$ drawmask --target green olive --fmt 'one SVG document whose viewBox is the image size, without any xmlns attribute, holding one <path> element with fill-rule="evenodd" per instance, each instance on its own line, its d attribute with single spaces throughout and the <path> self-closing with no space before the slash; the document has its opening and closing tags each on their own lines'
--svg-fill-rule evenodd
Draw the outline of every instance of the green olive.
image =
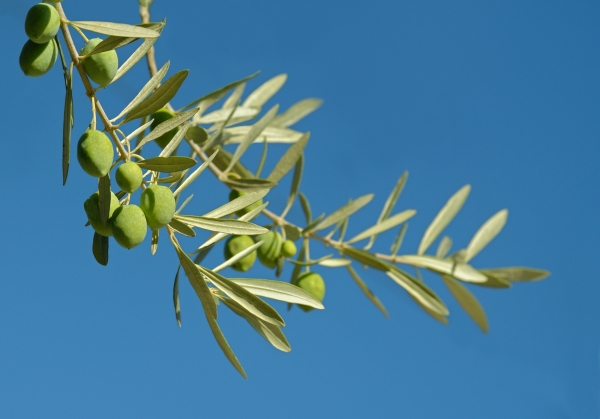
<svg viewBox="0 0 600 419">
<path fill-rule="evenodd" d="M 25 19 L 25 31 L 30 40 L 36 43 L 41 44 L 45 43 L 53 39 L 58 32 L 60 24 L 60 17 L 56 9 L 49 4 L 39 3 L 30 8 Z"/>
<path fill-rule="evenodd" d="M 109 172 L 113 162 L 114 156 L 114 150 L 111 141 L 103 132 L 96 130 L 87 130 L 80 138 L 77 147 L 77 158 L 83 170 L 90 175 L 96 177 L 103 177 Z"/>
<path fill-rule="evenodd" d="M 321 302 L 323 301 L 325 294 L 325 284 L 322 278 L 319 274 L 312 272 L 305 272 L 297 278 L 296 285 L 313 296 L 316 299 Z M 312 307 L 303 305 L 298 305 L 301 309 L 307 312 L 312 310 Z"/>
<path fill-rule="evenodd" d="M 254 245 L 254 242 L 250 236 L 244 235 L 232 236 L 225 242 L 224 255 L 226 260 Z M 238 271 L 245 272 L 249 270 L 254 264 L 256 257 L 256 251 L 253 251 L 245 257 L 240 260 L 236 263 L 232 265 L 233 269 Z"/>
<path fill-rule="evenodd" d="M 153 130 L 160 124 L 170 119 L 174 116 L 173 112 L 166 108 L 162 108 L 154 113 L 150 118 L 154 120 L 151 125 L 151 130 Z M 176 127 L 154 140 L 160 148 L 164 148 L 171 140 L 175 136 L 179 129 L 180 128 Z"/>
<path fill-rule="evenodd" d="M 238 216 L 242 216 L 246 214 L 252 210 L 259 207 L 263 204 L 263 202 L 262 197 L 261 199 L 247 206 L 242 209 L 237 211 L 236 213 Z M 229 195 L 229 201 L 231 201 L 241 196 L 245 196 L 248 192 L 244 191 L 240 191 L 233 189 L 232 189 Z"/>
<path fill-rule="evenodd" d="M 130 193 L 134 192 L 141 186 L 143 178 L 143 174 L 141 169 L 136 163 L 132 162 L 128 162 L 119 166 L 116 171 L 115 174 L 116 181 L 119 187 L 124 191 Z"/>
<path fill-rule="evenodd" d="M 277 260 L 280 255 L 281 247 L 283 240 L 281 234 L 275 231 L 270 231 L 265 234 L 254 236 L 256 242 L 264 240 L 263 244 L 257 249 L 257 255 L 261 263 L 268 268 L 274 268 L 277 264 Z"/>
<path fill-rule="evenodd" d="M 157 230 L 165 226 L 170 222 L 174 215 L 176 205 L 173 193 L 170 188 L 163 186 L 155 185 L 151 185 L 142 192 L 140 202 L 140 206 L 146 217 L 148 225 L 152 230 Z"/>
<path fill-rule="evenodd" d="M 147 226 L 146 219 L 142 210 L 136 205 L 130 204 L 118 208 L 114 213 L 110 223 L 112 234 L 119 245 L 128 249 L 131 249 L 139 245 L 145 238 L 147 231 Z"/>
<path fill-rule="evenodd" d="M 101 52 L 87 57 L 82 60 L 83 67 L 88 75 L 94 82 L 103 87 L 106 87 L 114 78 L 118 69 L 118 57 L 115 50 L 111 50 L 109 51 Z M 102 42 L 102 38 L 94 38 L 89 40 L 79 54 L 83 56 L 91 52 L 96 46 Z"/>
<path fill-rule="evenodd" d="M 294 242 L 290 240 L 286 240 L 283 244 L 281 250 L 281 254 L 285 257 L 291 257 L 295 255 L 297 251 L 297 248 Z"/>
<path fill-rule="evenodd" d="M 93 229 L 99 234 L 107 237 L 112 236 L 110 221 L 115 211 L 120 206 L 119 201 L 115 194 L 111 192 L 111 199 L 110 203 L 109 216 L 106 224 L 102 224 L 100 215 L 99 204 L 99 195 L 97 191 L 84 202 L 84 210 Z"/>
<path fill-rule="evenodd" d="M 58 51 L 54 40 L 41 44 L 28 40 L 23 47 L 19 59 L 19 65 L 23 72 L 26 76 L 35 77 L 41 76 L 49 71 L 55 63 L 58 56 Z"/>
</svg>

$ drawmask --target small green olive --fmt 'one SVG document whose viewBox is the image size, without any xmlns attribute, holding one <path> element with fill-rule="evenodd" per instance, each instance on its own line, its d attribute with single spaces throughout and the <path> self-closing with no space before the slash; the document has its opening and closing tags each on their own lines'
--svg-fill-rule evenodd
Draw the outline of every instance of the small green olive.
<svg viewBox="0 0 600 419">
<path fill-rule="evenodd" d="M 286 240 L 283 244 L 281 250 L 281 254 L 285 257 L 291 257 L 295 255 L 297 251 L 297 248 L 294 242 L 290 240 Z"/>
<path fill-rule="evenodd" d="M 49 4 L 39 3 L 30 8 L 26 16 L 25 23 L 25 31 L 30 40 L 36 43 L 41 44 L 45 43 L 53 39 L 58 32 L 60 24 L 60 17 L 56 9 Z"/>
<path fill-rule="evenodd" d="M 97 191 L 84 202 L 84 210 L 93 229 L 99 234 L 107 237 L 112 236 L 110 221 L 115 211 L 120 206 L 119 201 L 115 194 L 111 192 L 111 197 L 109 213 L 109 217 L 106 224 L 102 224 L 100 215 L 99 204 L 99 195 Z"/>
<path fill-rule="evenodd" d="M 119 166 L 116 171 L 115 174 L 116 181 L 119 187 L 124 191 L 129 193 L 133 193 L 141 186 L 143 178 L 143 174 L 141 169 L 136 163 L 132 162 L 128 162 Z"/>
<path fill-rule="evenodd" d="M 225 242 L 224 255 L 226 260 L 254 245 L 254 242 L 250 236 L 244 235 L 232 236 Z M 245 257 L 240 260 L 236 263 L 232 265 L 233 269 L 238 271 L 245 272 L 249 270 L 254 264 L 256 257 L 256 251 L 253 251 Z"/>
<path fill-rule="evenodd" d="M 111 50 L 109 51 L 101 52 L 87 57 L 82 60 L 83 67 L 88 75 L 94 82 L 103 87 L 106 87 L 114 78 L 118 69 L 118 56 L 115 50 Z M 80 53 L 81 56 L 85 55 L 91 52 L 96 46 L 102 42 L 102 38 L 93 38 L 88 41 Z"/>
<path fill-rule="evenodd" d="M 166 108 L 162 108 L 154 113 L 150 118 L 154 120 L 151 125 L 151 130 L 153 130 L 160 124 L 170 119 L 174 116 L 173 112 Z M 161 148 L 164 148 L 171 140 L 175 136 L 179 129 L 177 127 L 172 129 L 156 139 L 155 140 L 156 144 Z"/>
<path fill-rule="evenodd" d="M 263 202 L 262 197 L 260 200 L 247 206 L 242 209 L 237 211 L 236 213 L 238 216 L 242 216 L 246 214 L 252 210 L 259 207 L 263 204 Z M 230 192 L 229 197 L 229 201 L 231 201 L 241 196 L 245 196 L 248 192 L 244 191 L 240 191 L 233 189 Z"/>
<path fill-rule="evenodd" d="M 120 206 L 114 213 L 110 223 L 112 234 L 119 245 L 128 249 L 131 249 L 139 245 L 145 238 L 147 231 L 147 226 L 146 219 L 142 210 L 137 205 L 129 204 L 131 205 Z"/>
<path fill-rule="evenodd" d="M 114 156 L 114 150 L 111 141 L 103 132 L 96 130 L 87 130 L 80 138 L 77 147 L 77 158 L 83 170 L 90 175 L 96 177 L 103 177 L 109 172 L 113 162 Z"/>
<path fill-rule="evenodd" d="M 312 272 L 305 272 L 297 278 L 296 285 L 313 296 L 316 299 L 321 302 L 323 301 L 325 294 L 325 284 L 322 278 L 319 274 Z M 312 307 L 303 305 L 298 305 L 301 309 L 307 312 L 312 310 Z"/>
<path fill-rule="evenodd" d="M 36 77 L 43 75 L 49 71 L 55 63 L 58 56 L 58 51 L 54 40 L 41 44 L 28 40 L 23 47 L 19 59 L 19 64 L 25 76 Z"/>
<path fill-rule="evenodd" d="M 257 255 L 261 263 L 268 268 L 274 268 L 277 264 L 277 260 L 280 255 L 281 247 L 283 240 L 281 234 L 275 231 L 270 231 L 261 235 L 254 236 L 255 243 L 264 240 L 263 244 L 257 249 Z"/>
<path fill-rule="evenodd" d="M 163 186 L 155 185 L 151 185 L 142 192 L 140 202 L 140 206 L 146 217 L 148 225 L 152 230 L 157 230 L 165 226 L 170 222 L 174 215 L 176 205 L 173 193 L 170 188 Z"/>
</svg>

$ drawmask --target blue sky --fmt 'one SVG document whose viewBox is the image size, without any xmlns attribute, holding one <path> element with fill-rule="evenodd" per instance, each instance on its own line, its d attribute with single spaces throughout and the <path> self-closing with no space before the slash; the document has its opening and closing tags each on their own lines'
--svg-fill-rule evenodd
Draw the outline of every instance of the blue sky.
<svg viewBox="0 0 600 419">
<path fill-rule="evenodd" d="M 450 195 L 468 182 L 474 189 L 462 212 L 445 232 L 463 247 L 480 225 L 499 209 L 509 208 L 509 220 L 503 232 L 472 262 L 477 268 L 523 265 L 551 270 L 551 278 L 501 291 L 470 287 L 486 309 L 491 332 L 484 336 L 457 305 L 436 276 L 426 275 L 425 280 L 447 303 L 451 312 L 449 327 L 431 320 L 386 276 L 368 269 L 360 274 L 391 312 L 388 321 L 366 300 L 344 270 L 319 269 L 327 284 L 326 311 L 307 313 L 275 304 L 287 320 L 285 331 L 293 349 L 289 354 L 277 352 L 236 317 L 222 310 L 219 322 L 250 378 L 240 379 L 214 342 L 194 292 L 185 281 L 181 288 L 183 329 L 176 327 L 170 291 L 177 264 L 175 254 L 164 240 L 156 256 L 150 257 L 148 241 L 130 252 L 113 245 L 108 268 L 92 260 L 90 231 L 84 227 L 83 202 L 96 185 L 73 161 L 67 186 L 61 186 L 60 159 L 64 86 L 58 66 L 42 78 L 24 78 L 16 62 L 25 39 L 23 20 L 32 3 L 19 0 L 3 6 L 0 17 L 3 33 L 0 102 L 4 141 L 3 227 L 1 234 L 0 331 L 0 412 L 3 417 L 228 417 L 593 418 L 599 413 L 599 283 L 597 279 L 600 109 L 598 1 L 320 2 L 241 1 L 171 2 L 157 0 L 151 12 L 156 20 L 166 17 L 168 22 L 156 49 L 159 66 L 171 59 L 171 71 L 190 68 L 190 76 L 174 102 L 175 108 L 227 83 L 261 70 L 246 92 L 279 73 L 288 73 L 288 83 L 269 104 L 281 103 L 282 109 L 305 97 L 322 97 L 324 106 L 294 127 L 311 133 L 302 186 L 316 213 L 333 211 L 350 199 L 373 191 L 376 199 L 351 220 L 350 231 L 357 233 L 373 223 L 398 176 L 407 169 L 411 176 L 396 209 L 416 208 L 401 253 L 415 253 L 424 230 Z M 71 20 L 102 20 L 137 23 L 137 1 L 106 0 L 101 7 L 65 0 L 64 9 Z M 99 96 L 109 113 L 118 113 L 148 78 L 143 64 Z M 189 208 L 201 213 L 225 202 L 228 191 L 207 173 L 192 187 L 195 198 Z M 73 135 L 76 139 L 89 123 L 89 106 L 79 81 L 75 81 L 76 123 Z M 272 209 L 281 211 L 287 195 L 287 181 L 269 194 Z M 375 249 L 385 252 L 394 236 L 380 236 Z M 207 258 L 207 266 L 217 266 L 222 259 L 220 247 Z M 270 168 L 285 148 L 273 145 Z M 295 207 L 290 218 L 300 223 L 302 213 Z M 315 246 L 314 256 L 330 252 Z M 271 275 L 259 267 L 254 275 Z"/>
</svg>

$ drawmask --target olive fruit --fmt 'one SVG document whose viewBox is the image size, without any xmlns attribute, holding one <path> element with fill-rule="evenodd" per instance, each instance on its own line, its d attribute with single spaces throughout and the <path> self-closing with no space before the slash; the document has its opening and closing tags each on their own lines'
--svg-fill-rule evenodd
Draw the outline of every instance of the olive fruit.
<svg viewBox="0 0 600 419">
<path fill-rule="evenodd" d="M 176 204 L 172 191 L 168 187 L 156 185 L 151 185 L 142 192 L 140 202 L 140 206 L 147 219 L 148 226 L 153 230 L 157 230 L 167 225 L 174 216 Z"/>
<path fill-rule="evenodd" d="M 118 167 L 115 173 L 116 182 L 121 189 L 126 192 L 131 193 L 135 192 L 142 184 L 143 176 L 141 168 L 137 164 L 133 162 L 128 162 L 123 164 Z"/>
<path fill-rule="evenodd" d="M 84 209 L 88 218 L 88 220 L 95 231 L 99 234 L 107 237 L 112 236 L 110 220 L 116 210 L 120 206 L 119 201 L 115 194 L 111 192 L 110 206 L 108 219 L 106 224 L 102 224 L 100 215 L 99 204 L 99 193 L 95 191 L 84 203 Z"/>
<path fill-rule="evenodd" d="M 58 52 L 54 39 L 42 44 L 40 44 L 28 40 L 23 47 L 19 59 L 19 64 L 21 69 L 26 76 L 35 77 L 41 76 L 49 71 L 55 63 L 58 56 Z"/>
<path fill-rule="evenodd" d="M 270 231 L 261 235 L 254 236 L 256 242 L 264 240 L 263 244 L 257 249 L 257 255 L 261 263 L 268 268 L 274 268 L 277 264 L 277 259 L 280 255 L 281 247 L 283 240 L 281 234 L 275 231 Z"/>
<path fill-rule="evenodd" d="M 90 175 L 96 177 L 103 177 L 109 172 L 113 162 L 114 156 L 114 150 L 111 141 L 103 132 L 96 130 L 87 130 L 80 138 L 77 147 L 77 158 L 83 170 Z"/>
<path fill-rule="evenodd" d="M 154 130 L 157 126 L 166 121 L 170 119 L 174 116 L 173 112 L 166 108 L 162 108 L 154 113 L 151 117 L 153 121 L 151 125 L 151 130 Z M 160 147 L 163 148 L 168 144 L 178 131 L 179 127 L 176 127 L 155 139 L 156 144 Z"/>
<path fill-rule="evenodd" d="M 282 245 L 281 250 L 281 254 L 285 257 L 291 257 L 295 255 L 297 251 L 297 250 L 296 246 L 294 242 L 290 240 L 286 240 Z"/>
<path fill-rule="evenodd" d="M 261 199 L 247 206 L 242 209 L 237 211 L 236 213 L 238 216 L 242 216 L 254 209 L 257 208 L 263 204 L 263 202 L 262 197 Z M 240 191 L 233 189 L 232 189 L 229 195 L 229 201 L 231 201 L 241 196 L 245 196 L 248 192 L 244 191 Z"/>
<path fill-rule="evenodd" d="M 224 255 L 227 260 L 239 253 L 254 245 L 254 242 L 250 236 L 244 235 L 237 236 L 232 236 L 225 242 Z M 254 251 L 231 266 L 233 269 L 238 271 L 245 272 L 249 270 L 253 265 L 256 259 L 256 251 Z"/>
<path fill-rule="evenodd" d="M 131 204 L 117 208 L 111 219 L 110 225 L 113 236 L 119 245 L 128 249 L 134 248 L 144 240 L 147 232 L 147 223 L 143 211 L 136 205 Z"/>
<path fill-rule="evenodd" d="M 50 5 L 42 3 L 39 3 L 30 8 L 26 16 L 25 23 L 25 31 L 30 40 L 36 43 L 41 44 L 45 43 L 53 39 L 58 32 L 60 24 L 60 17 L 56 9 Z"/>
<path fill-rule="evenodd" d="M 87 57 L 82 60 L 83 67 L 88 75 L 94 82 L 103 87 L 106 87 L 114 78 L 118 69 L 118 57 L 115 50 L 111 50 L 109 51 L 101 52 Z M 102 40 L 101 38 L 93 38 L 88 41 L 79 54 L 83 56 L 91 52 Z"/>
<path fill-rule="evenodd" d="M 312 272 L 304 272 L 297 278 L 296 285 L 313 296 L 316 299 L 321 302 L 323 301 L 325 293 L 325 284 L 322 278 L 319 274 Z M 312 310 L 313 308 L 309 306 L 303 305 L 298 305 L 303 310 L 307 312 Z"/>
</svg>

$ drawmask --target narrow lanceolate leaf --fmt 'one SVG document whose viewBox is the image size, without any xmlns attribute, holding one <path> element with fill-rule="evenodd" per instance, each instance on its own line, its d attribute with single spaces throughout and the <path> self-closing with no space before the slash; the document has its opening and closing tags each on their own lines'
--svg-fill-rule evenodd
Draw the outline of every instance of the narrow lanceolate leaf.
<svg viewBox="0 0 600 419">
<path fill-rule="evenodd" d="M 312 213 L 311 209 L 310 204 L 307 197 L 301 192 L 300 191 L 298 195 L 301 205 L 301 206 L 307 225 L 311 223 L 312 223 Z"/>
<path fill-rule="evenodd" d="M 101 224 L 106 224 L 108 221 L 110 209 L 111 196 L 110 181 L 108 174 L 98 179 L 99 207 Z"/>
<path fill-rule="evenodd" d="M 445 316 L 449 315 L 449 311 L 442 301 L 427 287 L 420 281 L 417 281 L 398 269 L 393 269 L 385 273 L 399 285 L 405 289 L 410 295 L 426 308 L 441 316 Z"/>
<path fill-rule="evenodd" d="M 238 253 L 218 266 L 212 269 L 213 272 L 217 273 L 226 268 L 233 265 L 248 255 L 253 252 L 259 247 L 261 246 L 264 241 L 262 240 L 258 242 Z"/>
<path fill-rule="evenodd" d="M 417 254 L 422 255 L 426 251 L 439 235 L 452 220 L 461 209 L 469 194 L 471 189 L 470 185 L 466 185 L 462 188 L 451 197 L 437 215 L 427 229 L 422 239 Z"/>
<path fill-rule="evenodd" d="M 158 248 L 159 236 L 159 230 L 152 230 L 151 243 L 151 254 L 154 255 L 155 255 Z"/>
<path fill-rule="evenodd" d="M 164 122 L 156 126 L 136 147 L 133 152 L 137 151 L 140 148 L 147 143 L 154 140 L 159 137 L 173 129 L 179 126 L 189 119 L 195 115 L 199 111 L 196 109 L 178 114 Z"/>
<path fill-rule="evenodd" d="M 174 218 L 169 222 L 169 226 L 181 234 L 182 234 L 189 237 L 194 237 L 197 235 L 196 234 L 193 229 L 186 224 L 175 218 Z"/>
<path fill-rule="evenodd" d="M 90 52 L 85 55 L 89 56 L 103 52 L 114 50 L 129 44 L 141 38 L 134 37 L 110 36 L 105 39 L 99 44 Z M 143 23 L 136 25 L 142 27 L 153 30 L 158 31 L 162 30 L 166 22 L 151 22 L 149 23 Z"/>
<path fill-rule="evenodd" d="M 494 239 L 504 226 L 506 222 L 509 210 L 503 209 L 486 221 L 475 234 L 467 247 L 465 261 L 469 261 L 481 251 L 490 241 Z"/>
<path fill-rule="evenodd" d="M 302 138 L 292 145 L 288 149 L 278 162 L 267 178 L 267 179 L 275 182 L 279 182 L 296 164 L 303 154 L 306 145 L 310 137 L 310 133 L 305 133 Z"/>
<path fill-rule="evenodd" d="M 313 112 L 321 106 L 323 102 L 321 99 L 313 98 L 309 98 L 300 101 L 293 105 L 287 110 L 278 116 L 273 120 L 272 124 L 281 127 L 288 127 L 294 124 L 309 114 Z"/>
<path fill-rule="evenodd" d="M 303 133 L 286 128 L 276 127 L 270 125 L 262 132 L 259 139 L 255 140 L 255 142 L 261 142 L 285 144 L 291 144 L 297 142 L 302 137 Z M 252 127 L 243 125 L 241 126 L 228 126 L 225 130 L 224 128 L 223 137 L 221 143 L 226 144 L 240 143 L 245 137 Z"/>
<path fill-rule="evenodd" d="M 245 89 L 246 83 L 242 83 L 236 87 L 230 96 L 224 102 L 222 107 L 223 109 L 227 109 L 236 106 L 240 101 L 242 95 Z"/>
<path fill-rule="evenodd" d="M 191 226 L 207 230 L 229 234 L 246 235 L 255 235 L 267 233 L 268 230 L 255 224 L 238 220 L 227 220 L 186 215 L 175 216 L 175 218 Z"/>
<path fill-rule="evenodd" d="M 218 152 L 217 149 L 208 159 L 191 174 L 184 180 L 174 193 L 175 198 L 177 196 L 199 177 L 202 172 L 207 168 L 212 161 L 215 156 Z"/>
<path fill-rule="evenodd" d="M 214 124 L 227 121 L 233 121 L 242 119 L 246 120 L 254 118 L 259 112 L 256 108 L 244 108 L 239 106 L 237 107 L 217 110 L 202 116 L 198 119 L 198 123 L 205 124 Z"/>
<path fill-rule="evenodd" d="M 317 260 L 311 260 L 297 261 L 292 259 L 288 259 L 290 263 L 295 264 L 293 265 L 307 266 L 311 266 L 322 263 L 323 262 L 332 258 L 334 254 L 330 254 L 322 257 Z"/>
<path fill-rule="evenodd" d="M 371 201 L 374 195 L 372 194 L 367 194 L 356 199 L 345 205 L 328 216 L 322 221 L 313 229 L 316 231 L 321 230 L 331 226 L 343 220 L 359 210 L 366 205 Z"/>
<path fill-rule="evenodd" d="M 235 88 L 253 78 L 257 76 L 259 73 L 259 71 L 244 78 L 231 83 L 225 86 L 203 96 L 193 101 L 185 106 L 182 111 L 196 106 L 202 102 L 207 100 L 214 99 L 218 100 L 222 97 L 229 91 Z"/>
<path fill-rule="evenodd" d="M 64 106 L 63 133 L 62 156 L 62 167 L 63 185 L 65 185 L 67 180 L 68 172 L 70 161 L 70 147 L 71 135 L 73 124 L 73 108 L 72 85 L 72 78 L 70 74 L 67 78 L 66 87 L 66 92 Z"/>
<path fill-rule="evenodd" d="M 481 329 L 484 333 L 488 333 L 488 324 L 486 315 L 483 308 L 473 294 L 457 280 L 447 275 L 440 275 L 443 281 L 459 304 L 463 309 Z"/>
<path fill-rule="evenodd" d="M 436 252 L 436 257 L 441 258 L 445 258 L 449 252 L 452 246 L 452 240 L 449 236 L 444 236 L 440 242 L 438 246 L 438 248 Z"/>
<path fill-rule="evenodd" d="M 258 333 L 277 349 L 286 352 L 291 352 L 291 347 L 284 334 L 278 326 L 265 322 L 255 317 L 236 302 L 229 298 L 221 298 L 221 301 L 236 314 L 246 320 L 254 329 Z"/>
<path fill-rule="evenodd" d="M 142 122 L 140 126 L 127 136 L 126 141 L 130 143 L 131 145 L 132 140 L 145 132 L 146 129 L 151 126 L 151 125 L 154 121 L 154 119 L 150 119 L 150 120 L 144 123 L 142 118 Z M 133 153 L 138 150 L 141 146 L 138 145 L 134 150 L 132 150 Z M 142 141 L 138 141 L 139 144 Z"/>
<path fill-rule="evenodd" d="M 219 290 L 223 292 L 255 316 L 266 322 L 280 326 L 286 326 L 284 321 L 275 309 L 252 293 L 245 288 L 215 272 L 200 266 L 199 269 Z"/>
<path fill-rule="evenodd" d="M 316 299 L 310 294 L 298 287 L 289 283 L 279 281 L 259 279 L 231 278 L 231 281 L 244 288 L 253 294 L 259 296 L 289 303 L 306 305 L 318 309 L 324 309 L 322 303 Z"/>
<path fill-rule="evenodd" d="M 137 162 L 136 163 L 140 168 L 160 172 L 168 173 L 182 171 L 188 169 L 196 164 L 196 160 L 188 157 L 180 156 L 172 156 L 170 157 L 155 157 Z"/>
<path fill-rule="evenodd" d="M 256 178 L 257 177 L 261 177 L 260 176 L 264 167 L 265 162 L 266 162 L 268 150 L 268 143 L 265 138 L 264 140 L 263 138 L 263 151 L 262 151 L 260 159 L 259 164 L 255 173 Z"/>
<path fill-rule="evenodd" d="M 329 258 L 331 259 L 324 260 L 317 263 L 321 266 L 334 268 L 338 267 L 347 266 L 351 264 L 351 261 L 347 259 L 339 258 Z"/>
<path fill-rule="evenodd" d="M 534 268 L 524 267 L 506 267 L 504 268 L 494 268 L 481 270 L 482 273 L 486 275 L 490 275 L 500 279 L 512 282 L 520 282 L 535 281 L 543 279 L 550 275 L 549 271 Z"/>
<path fill-rule="evenodd" d="M 257 191 L 248 193 L 248 194 L 239 196 L 239 197 L 223 205 L 222 206 L 203 215 L 203 217 L 212 218 L 220 218 L 233 213 L 242 209 L 260 200 L 268 194 L 269 190 L 259 190 Z"/>
<path fill-rule="evenodd" d="M 156 38 L 161 34 L 155 30 L 133 25 L 109 22 L 87 21 L 75 21 L 69 23 L 82 29 L 97 33 L 113 36 L 123 37 L 144 38 Z"/>
<path fill-rule="evenodd" d="M 249 132 L 246 137 L 238 146 L 228 166 L 224 172 L 228 172 L 239 159 L 240 159 L 247 149 L 252 143 L 268 125 L 272 120 L 276 114 L 278 109 L 278 105 L 276 105 L 268 111 L 265 115 L 254 124 L 252 128 Z"/>
<path fill-rule="evenodd" d="M 171 184 L 180 181 L 183 177 L 185 172 L 181 171 L 177 171 L 179 172 L 172 172 L 169 176 L 157 178 L 156 180 L 158 184 Z"/>
<path fill-rule="evenodd" d="M 351 265 L 345 266 L 355 282 L 368 299 L 383 313 L 386 318 L 389 318 L 389 314 L 384 306 L 381 302 L 368 287 L 356 272 Z"/>
<path fill-rule="evenodd" d="M 168 79 L 146 99 L 130 111 L 124 119 L 123 123 L 152 114 L 165 106 L 176 94 L 189 73 L 189 70 L 181 70 Z"/>
<path fill-rule="evenodd" d="M 282 214 L 282 219 L 286 216 L 291 208 L 298 194 L 303 172 L 304 158 L 302 154 L 296 163 L 293 176 L 291 185 L 286 206 Z"/>
<path fill-rule="evenodd" d="M 249 95 L 243 103 L 242 106 L 246 107 L 250 107 L 261 108 L 272 96 L 276 94 L 287 80 L 287 74 L 282 74 L 272 78 L 260 86 Z"/>
<path fill-rule="evenodd" d="M 163 66 L 146 84 L 140 91 L 132 101 L 122 110 L 120 114 L 110 120 L 112 122 L 120 118 L 126 114 L 142 102 L 160 83 L 162 81 L 168 70 L 170 65 L 170 61 L 167 61 Z"/>
<path fill-rule="evenodd" d="M 108 241 L 109 241 L 108 237 L 103 236 L 95 232 L 94 233 L 92 250 L 95 258 L 98 263 L 104 266 L 108 265 L 108 259 L 109 255 L 108 253 L 109 245 Z"/>
<path fill-rule="evenodd" d="M 180 328 L 181 326 L 181 311 L 179 293 L 179 275 L 181 267 L 181 265 L 180 265 L 177 270 L 177 271 L 174 282 L 173 289 L 173 300 L 176 318 L 177 323 Z"/>
<path fill-rule="evenodd" d="M 266 189 L 270 189 L 276 186 L 277 184 L 271 181 L 264 179 L 233 179 L 228 177 L 219 178 L 222 182 L 231 188 L 236 190 L 249 192 L 250 191 L 254 191 Z"/>
<path fill-rule="evenodd" d="M 212 293 L 205 281 L 204 276 L 200 271 L 198 267 L 185 253 L 179 246 L 174 246 L 185 273 L 199 298 L 208 318 L 213 319 L 217 319 L 217 307 Z"/>
<path fill-rule="evenodd" d="M 507 288 L 511 288 L 512 286 L 511 282 L 497 277 L 490 274 L 491 273 L 485 273 L 482 269 L 480 272 L 485 274 L 487 278 L 487 281 L 482 283 L 475 283 L 474 285 L 485 287 L 502 289 Z"/>
<path fill-rule="evenodd" d="M 241 364 L 235 355 L 233 351 L 224 336 L 215 318 L 212 317 L 209 312 L 208 313 L 205 308 L 205 314 L 212 332 L 219 346 L 227 358 L 234 367 L 243 377 L 247 379 L 247 376 Z"/>
<path fill-rule="evenodd" d="M 344 254 L 360 263 L 385 272 L 392 269 L 392 265 L 384 261 L 379 259 L 370 253 L 362 250 L 351 247 L 346 247 L 341 249 Z"/>
<path fill-rule="evenodd" d="M 452 260 L 439 258 L 427 255 L 404 255 L 395 257 L 396 262 L 407 264 L 414 266 L 426 268 L 434 271 L 438 273 L 447 274 L 466 282 L 479 283 L 487 282 L 486 276 L 466 263 L 456 263 Z"/>
<path fill-rule="evenodd" d="M 381 233 L 397 226 L 398 225 L 403 223 L 412 217 L 416 214 L 416 210 L 406 210 L 386 219 L 378 224 L 375 225 L 364 231 L 348 241 L 347 243 L 350 244 L 373 236 Z"/>
<path fill-rule="evenodd" d="M 408 223 L 404 223 L 400 229 L 391 247 L 390 252 L 392 256 L 396 256 L 402 244 L 408 227 Z"/>
<path fill-rule="evenodd" d="M 191 125 L 191 121 L 187 121 L 182 125 L 180 129 L 163 149 L 159 154 L 159 157 L 167 157 L 172 155 L 176 151 L 183 139 L 188 129 Z"/>
</svg>

